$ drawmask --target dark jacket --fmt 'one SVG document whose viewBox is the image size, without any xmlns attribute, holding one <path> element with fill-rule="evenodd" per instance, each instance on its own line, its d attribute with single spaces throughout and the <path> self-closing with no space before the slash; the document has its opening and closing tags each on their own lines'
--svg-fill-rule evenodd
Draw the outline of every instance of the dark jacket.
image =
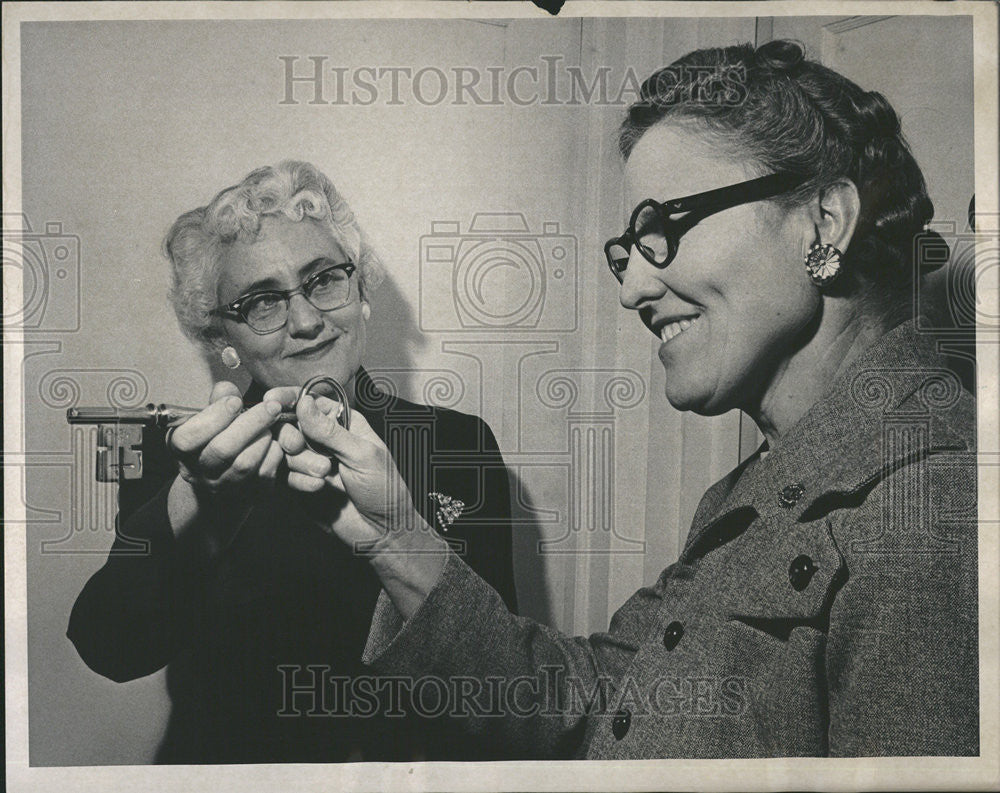
<svg viewBox="0 0 1000 793">
<path fill-rule="evenodd" d="M 176 541 L 167 518 L 166 497 L 177 471 L 163 444 L 163 432 L 147 430 L 143 437 L 144 467 L 142 479 L 121 482 L 115 543 L 105 564 L 86 584 L 74 605 L 67 634 L 89 667 L 112 680 L 126 681 L 147 675 L 165 666 L 173 710 L 158 756 L 160 763 L 332 761 L 350 759 L 411 759 L 412 755 L 457 759 L 483 752 L 447 733 L 444 725 L 342 713 L 335 702 L 337 686 L 371 673 L 359 663 L 380 586 L 367 560 L 315 526 L 301 511 L 301 495 L 281 485 L 260 494 L 232 542 L 215 562 L 209 562 L 196 538 Z M 363 370 L 357 379 L 358 409 L 386 442 L 421 514 L 438 528 L 428 491 L 438 491 L 466 502 L 466 511 L 445 533 L 454 550 L 499 591 L 510 608 L 516 609 L 512 564 L 508 475 L 491 430 L 481 419 L 449 410 L 414 404 L 378 390 Z M 258 403 L 264 390 L 252 385 L 244 401 Z"/>
<path fill-rule="evenodd" d="M 481 699 L 504 715 L 484 718 L 470 708 L 468 730 L 492 734 L 518 756 L 612 758 L 861 755 L 975 755 L 979 752 L 975 402 L 935 354 L 933 343 L 907 323 L 889 332 L 864 355 L 769 453 L 759 452 L 706 492 L 680 556 L 651 587 L 639 589 L 613 617 L 609 631 L 574 639 L 506 611 L 499 596 L 454 555 L 448 558 L 442 578 L 405 625 L 382 594 L 364 659 L 385 673 L 503 679 L 510 697 L 481 685 Z"/>
</svg>

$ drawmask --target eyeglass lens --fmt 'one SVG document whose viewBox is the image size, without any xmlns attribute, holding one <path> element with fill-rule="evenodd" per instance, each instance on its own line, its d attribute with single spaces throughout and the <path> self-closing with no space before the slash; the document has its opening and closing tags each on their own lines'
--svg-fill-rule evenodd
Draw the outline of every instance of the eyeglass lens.
<svg viewBox="0 0 1000 793">
<path fill-rule="evenodd" d="M 351 293 L 350 273 L 343 268 L 330 268 L 311 278 L 303 287 L 303 296 L 316 308 L 322 311 L 338 308 L 350 301 Z M 249 299 L 244 308 L 247 323 L 256 330 L 265 332 L 279 329 L 286 323 L 289 305 L 289 297 L 281 293 L 261 293 Z"/>
<path fill-rule="evenodd" d="M 606 255 L 613 274 L 621 281 L 627 266 L 630 253 L 630 248 L 623 242 L 619 240 L 613 240 L 608 243 L 606 247 Z"/>
<path fill-rule="evenodd" d="M 664 222 L 665 218 L 659 208 L 649 205 L 641 208 L 632 227 L 637 241 L 640 246 L 645 257 L 656 264 L 665 264 L 671 257 L 671 247 L 668 242 L 667 231 Z"/>
</svg>

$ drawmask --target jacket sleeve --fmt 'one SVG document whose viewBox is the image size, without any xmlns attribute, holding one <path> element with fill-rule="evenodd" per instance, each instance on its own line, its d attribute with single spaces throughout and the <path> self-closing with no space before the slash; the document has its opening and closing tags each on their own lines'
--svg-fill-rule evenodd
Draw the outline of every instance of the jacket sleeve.
<svg viewBox="0 0 1000 793">
<path fill-rule="evenodd" d="M 481 442 L 481 450 L 473 467 L 480 482 L 480 503 L 472 506 L 471 510 L 460 518 L 456 529 L 468 543 L 462 559 L 499 594 L 510 612 L 517 613 L 512 544 L 511 505 L 509 474 L 495 438 L 487 423 L 477 418 L 475 431 Z"/>
<path fill-rule="evenodd" d="M 609 703 L 615 701 L 614 683 L 624 676 L 647 632 L 660 598 L 660 587 L 639 589 L 612 618 L 610 630 L 587 637 L 569 637 L 528 618 L 510 614 L 498 593 L 450 551 L 441 578 L 411 618 L 404 622 L 384 592 L 380 595 L 363 660 L 381 674 L 412 681 L 434 678 L 437 687 L 451 697 L 450 716 L 462 722 L 464 729 L 501 749 L 506 758 L 568 758 L 580 755 L 597 716 L 608 715 Z"/>
<path fill-rule="evenodd" d="M 969 471 L 922 461 L 908 465 L 881 482 L 858 509 L 852 510 L 842 533 L 848 539 L 842 548 L 849 574 L 831 606 L 826 668 L 829 694 L 829 752 L 839 756 L 900 755 L 975 755 L 979 753 L 978 716 L 977 543 L 975 522 L 943 521 L 950 511 L 954 515 L 956 493 L 975 498 L 975 466 Z M 928 476 L 930 496 L 919 510 L 913 504 L 915 476 Z M 919 466 L 939 467 L 931 476 Z"/>
<path fill-rule="evenodd" d="M 144 474 L 141 480 L 122 480 L 119 484 L 119 513 L 116 519 L 115 539 L 105 564 L 87 582 L 72 608 L 67 635 L 91 670 L 121 683 L 150 674 L 165 666 L 191 634 L 191 624 L 196 614 L 197 595 L 203 577 L 204 557 L 193 543 L 176 540 L 167 515 L 167 496 L 175 476 L 156 442 L 162 443 L 161 433 L 151 432 L 144 439 Z"/>
</svg>

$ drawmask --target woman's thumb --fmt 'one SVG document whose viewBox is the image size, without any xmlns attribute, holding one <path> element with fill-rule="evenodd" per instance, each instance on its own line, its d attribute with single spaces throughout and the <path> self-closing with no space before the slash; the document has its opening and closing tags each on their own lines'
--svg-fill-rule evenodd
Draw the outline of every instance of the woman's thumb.
<svg viewBox="0 0 1000 793">
<path fill-rule="evenodd" d="M 314 398 L 308 395 L 302 395 L 295 408 L 300 429 L 312 445 L 320 445 L 329 449 L 341 456 L 351 450 L 353 443 L 350 433 L 339 424 L 335 417 L 336 412 L 326 413 L 319 409 Z"/>
<path fill-rule="evenodd" d="M 376 434 L 360 411 L 355 410 L 351 412 L 350 427 L 350 431 L 358 437 L 364 439 L 374 442 L 377 445 L 384 445 L 382 439 Z"/>
<path fill-rule="evenodd" d="M 350 413 L 350 424 L 348 428 L 355 436 L 374 442 L 378 445 L 382 445 L 382 440 L 374 431 L 360 411 L 355 410 Z M 315 406 L 323 413 L 333 417 L 340 417 L 343 412 L 343 407 L 340 402 L 321 395 L 315 397 Z"/>
</svg>

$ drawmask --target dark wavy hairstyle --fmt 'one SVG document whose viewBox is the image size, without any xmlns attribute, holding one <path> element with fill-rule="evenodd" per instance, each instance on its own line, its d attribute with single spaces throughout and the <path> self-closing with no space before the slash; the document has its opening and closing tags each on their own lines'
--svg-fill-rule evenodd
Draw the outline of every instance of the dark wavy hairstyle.
<svg viewBox="0 0 1000 793">
<path fill-rule="evenodd" d="M 846 176 L 858 188 L 861 212 L 844 260 L 844 273 L 864 277 L 900 296 L 912 285 L 914 238 L 934 216 L 921 171 L 901 133 L 899 116 L 881 93 L 867 92 L 835 71 L 805 58 L 802 47 L 793 41 L 775 40 L 755 49 L 749 44 L 693 51 L 651 76 L 643 83 L 639 100 L 631 106 L 620 130 L 619 147 L 626 160 L 641 136 L 652 126 L 664 120 L 699 123 L 734 155 L 749 156 L 762 173 L 788 171 L 808 177 L 800 189 L 778 200 L 791 204 L 804 201 L 824 187 Z"/>
</svg>

